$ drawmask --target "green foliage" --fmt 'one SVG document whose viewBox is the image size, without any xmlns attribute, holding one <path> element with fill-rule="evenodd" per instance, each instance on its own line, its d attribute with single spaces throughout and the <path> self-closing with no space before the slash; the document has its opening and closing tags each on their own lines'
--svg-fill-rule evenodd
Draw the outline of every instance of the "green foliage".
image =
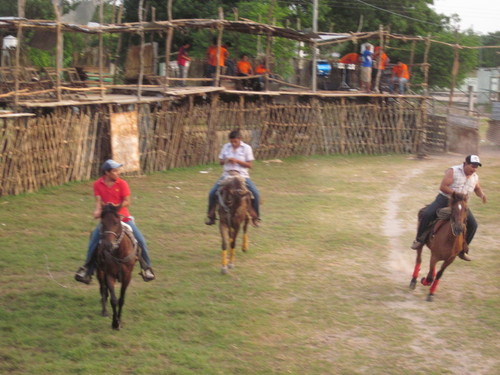
<svg viewBox="0 0 500 375">
<path fill-rule="evenodd" d="M 479 52 L 479 66 L 484 67 L 500 67 L 500 49 L 496 48 L 497 49 L 481 49 Z M 480 37 L 481 41 L 481 45 L 486 46 L 495 46 L 500 44 L 500 31 L 496 31 L 498 32 L 488 34 Z"/>
</svg>

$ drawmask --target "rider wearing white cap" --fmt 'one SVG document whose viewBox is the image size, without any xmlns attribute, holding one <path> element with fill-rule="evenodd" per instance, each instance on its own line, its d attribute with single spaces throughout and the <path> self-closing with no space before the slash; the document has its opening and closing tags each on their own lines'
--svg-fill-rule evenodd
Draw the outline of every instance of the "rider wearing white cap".
<svg viewBox="0 0 500 375">
<path fill-rule="evenodd" d="M 475 155 L 468 155 L 463 164 L 454 166 L 447 169 L 440 185 L 440 190 L 434 202 L 424 208 L 421 214 L 416 239 L 410 247 L 415 250 L 422 247 L 427 240 L 423 237 L 425 232 L 428 227 L 437 217 L 436 211 L 440 208 L 447 207 L 449 202 L 449 197 L 452 192 L 456 192 L 464 194 L 468 197 L 473 191 L 484 203 L 488 202 L 486 196 L 480 186 L 479 181 L 479 177 L 476 172 L 478 167 L 482 166 L 479 156 Z M 467 219 L 466 241 L 467 246 L 472 241 L 478 225 L 469 207 Z M 466 245 L 464 249 L 459 255 L 461 259 L 469 261 L 472 260 L 467 256 L 468 248 Z"/>
</svg>

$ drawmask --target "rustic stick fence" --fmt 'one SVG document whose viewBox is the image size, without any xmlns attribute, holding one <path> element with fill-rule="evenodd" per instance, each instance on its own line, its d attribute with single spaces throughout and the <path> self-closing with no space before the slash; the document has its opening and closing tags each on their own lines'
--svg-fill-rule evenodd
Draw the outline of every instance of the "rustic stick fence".
<svg viewBox="0 0 500 375">
<path fill-rule="evenodd" d="M 221 146 L 227 139 L 228 131 L 238 128 L 242 129 L 244 141 L 252 145 L 257 159 L 283 158 L 294 155 L 333 154 L 349 154 L 420 153 L 426 146 L 431 151 L 443 151 L 445 146 L 444 131 L 446 124 L 427 118 L 425 98 L 390 100 L 383 98 L 366 102 L 352 101 L 345 97 L 328 100 L 312 97 L 291 99 L 282 104 L 261 98 L 246 99 L 242 97 L 225 96 L 215 93 L 197 104 L 192 97 L 181 101 L 161 101 L 154 104 L 137 103 L 133 106 L 139 114 L 138 119 L 141 173 L 146 173 L 215 162 Z M 87 180 L 98 175 L 101 162 L 111 156 L 110 113 L 123 111 L 122 107 L 102 104 L 53 107 L 47 115 L 41 112 L 35 116 L 27 118 L 0 118 L 0 196 L 35 191 L 43 187 L 58 185 L 72 181 Z"/>
</svg>

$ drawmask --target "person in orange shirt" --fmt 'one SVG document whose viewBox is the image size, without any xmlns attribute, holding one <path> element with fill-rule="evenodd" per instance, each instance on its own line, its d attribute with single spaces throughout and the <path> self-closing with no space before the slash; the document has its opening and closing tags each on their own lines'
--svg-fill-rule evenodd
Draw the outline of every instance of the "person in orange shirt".
<svg viewBox="0 0 500 375">
<path fill-rule="evenodd" d="M 253 68 L 249 60 L 249 58 L 247 54 L 242 54 L 240 59 L 237 63 L 236 67 L 238 76 L 249 76 L 253 74 Z M 243 90 L 244 89 L 251 89 L 252 87 L 252 80 L 241 80 Z"/>
<path fill-rule="evenodd" d="M 225 66 L 225 61 L 229 54 L 226 48 L 221 45 L 220 49 L 219 64 L 217 64 L 217 42 L 215 38 L 214 39 L 212 45 L 208 47 L 206 52 L 207 66 L 207 77 L 214 78 L 216 70 L 218 65 L 222 67 L 222 70 Z"/>
<path fill-rule="evenodd" d="M 360 57 L 358 53 L 354 52 L 345 55 L 339 59 L 338 63 L 349 64 L 359 64 L 360 60 Z"/>
<path fill-rule="evenodd" d="M 360 56 L 357 52 L 353 52 L 345 55 L 341 57 L 338 61 L 340 63 L 347 65 L 359 65 L 360 61 Z M 345 76 L 345 83 L 346 85 L 352 88 L 353 84 L 351 78 L 351 70 L 346 68 L 348 67 L 346 66 L 345 65 L 343 73 Z"/>
<path fill-rule="evenodd" d="M 395 86 L 399 84 L 399 94 L 404 94 L 405 92 L 406 85 L 410 77 L 409 73 L 408 66 L 405 64 L 400 60 L 398 60 L 396 65 L 392 68 L 393 91 Z"/>
<path fill-rule="evenodd" d="M 373 64 L 372 71 L 372 82 L 373 90 L 377 92 L 381 92 L 381 88 L 380 88 L 382 80 L 382 76 L 385 69 L 390 60 L 386 53 L 381 50 L 380 46 L 375 47 Z M 376 80 L 379 70 L 381 75 L 380 77 L 379 86 L 375 88 Z"/>
</svg>

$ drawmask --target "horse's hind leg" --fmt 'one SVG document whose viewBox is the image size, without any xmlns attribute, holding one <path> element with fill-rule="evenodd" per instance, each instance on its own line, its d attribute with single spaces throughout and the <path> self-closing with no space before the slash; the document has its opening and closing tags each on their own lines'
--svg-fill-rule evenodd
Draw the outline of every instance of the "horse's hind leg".
<svg viewBox="0 0 500 375">
<path fill-rule="evenodd" d="M 234 269 L 235 253 L 235 249 L 236 241 L 239 230 L 239 225 L 233 228 L 230 234 L 230 240 L 229 259 L 228 268 L 232 269 L 233 267 Z"/>
<path fill-rule="evenodd" d="M 410 289 L 414 290 L 416 287 L 418 276 L 421 268 L 422 258 L 422 248 L 421 248 L 417 250 L 417 253 L 415 265 L 411 281 L 409 287 Z"/>
</svg>

